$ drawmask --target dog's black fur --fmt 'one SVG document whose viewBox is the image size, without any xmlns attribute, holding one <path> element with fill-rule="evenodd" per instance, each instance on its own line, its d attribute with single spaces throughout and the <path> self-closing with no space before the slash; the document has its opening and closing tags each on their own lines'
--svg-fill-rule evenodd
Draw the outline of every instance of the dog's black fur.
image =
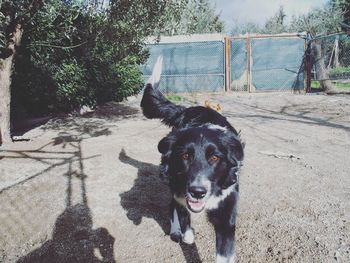
<svg viewBox="0 0 350 263">
<path fill-rule="evenodd" d="M 238 133 L 222 115 L 212 109 L 200 106 L 187 108 L 174 104 L 165 98 L 160 91 L 153 89 L 152 84 L 146 84 L 141 104 L 144 115 L 148 118 L 158 118 L 174 129 L 158 143 L 158 150 L 162 154 L 160 171 L 162 179 L 168 179 L 173 198 L 171 205 L 171 238 L 175 241 L 181 241 L 192 244 L 194 238 L 194 234 L 190 224 L 190 212 L 196 213 L 206 209 L 209 220 L 215 228 L 216 236 L 217 262 L 234 262 L 234 242 L 236 218 L 236 208 L 238 196 L 238 173 L 244 155 L 243 150 L 244 146 Z"/>
</svg>

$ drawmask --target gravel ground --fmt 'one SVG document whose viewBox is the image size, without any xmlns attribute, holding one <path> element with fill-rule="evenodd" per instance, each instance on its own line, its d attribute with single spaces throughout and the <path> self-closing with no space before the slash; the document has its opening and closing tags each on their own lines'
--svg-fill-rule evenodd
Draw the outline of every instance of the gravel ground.
<svg viewBox="0 0 350 263">
<path fill-rule="evenodd" d="M 215 241 L 214 234 L 204 215 L 195 215 L 194 222 L 197 244 L 190 246 L 173 243 L 167 234 L 169 230 L 168 214 L 169 190 L 158 180 L 158 167 L 160 155 L 157 151 L 157 142 L 170 131 L 157 120 L 147 120 L 139 113 L 139 96 L 124 103 L 110 103 L 94 112 L 83 116 L 54 119 L 23 134 L 21 138 L 31 140 L 17 142 L 10 146 L 0 148 L 0 262 L 118 262 L 122 263 L 159 262 L 215 262 Z M 183 103 L 187 105 L 203 104 L 206 99 L 220 103 L 226 116 L 236 129 L 240 129 L 246 144 L 246 156 L 241 174 L 237 234 L 237 262 L 350 262 L 350 96 L 301 95 L 272 93 L 259 94 L 224 94 L 188 96 Z"/>
</svg>

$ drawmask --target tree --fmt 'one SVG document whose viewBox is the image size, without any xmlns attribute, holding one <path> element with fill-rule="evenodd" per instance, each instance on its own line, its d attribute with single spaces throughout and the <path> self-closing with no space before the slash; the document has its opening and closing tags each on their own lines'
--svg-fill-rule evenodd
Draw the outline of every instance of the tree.
<svg viewBox="0 0 350 263">
<path fill-rule="evenodd" d="M 264 25 L 265 26 L 260 26 L 256 23 L 249 21 L 251 22 L 241 23 L 235 22 L 231 30 L 231 35 L 237 35 L 249 33 L 266 34 L 277 34 L 288 31 L 288 27 L 285 21 L 286 15 L 283 6 L 280 6 L 279 10 L 272 17 L 268 18 Z"/>
<path fill-rule="evenodd" d="M 348 0 L 331 0 L 330 3 L 331 7 L 334 8 L 340 8 L 343 13 L 343 21 L 346 25 L 350 26 L 350 1 Z M 346 27 L 345 30 L 349 31 L 349 27 Z"/>
<path fill-rule="evenodd" d="M 0 108 L 0 140 L 3 144 L 12 142 L 10 130 L 11 130 L 10 116 L 11 96 L 11 83 L 15 60 L 19 46 L 20 48 L 23 33 L 23 29 L 29 18 L 35 14 L 42 4 L 42 0 L 36 0 L 32 1 L 24 0 L 12 1 L 6 0 L 0 2 L 0 26 L 1 24 L 0 33 L 0 101 L 1 99 Z"/>
<path fill-rule="evenodd" d="M 18 113 L 27 113 L 43 114 L 44 110 L 55 111 L 69 111 L 77 109 L 83 105 L 95 106 L 106 101 L 115 100 L 119 101 L 128 96 L 134 94 L 142 88 L 142 77 L 139 66 L 148 56 L 143 44 L 146 37 L 154 34 L 156 28 L 160 28 L 160 23 L 167 0 L 137 1 L 53 0 L 44 1 L 36 0 L 0 1 L 0 62 L 1 138 L 3 143 L 11 142 L 10 116 L 23 115 Z M 12 114 L 10 109 L 12 104 Z"/>
<path fill-rule="evenodd" d="M 159 29 L 158 34 L 169 35 L 189 34 L 200 33 L 219 33 L 224 31 L 224 23 L 220 19 L 219 14 L 216 13 L 215 8 L 211 6 L 209 0 L 169 0 L 166 6 L 164 11 L 164 15 L 162 19 L 161 27 Z"/>
<path fill-rule="evenodd" d="M 263 29 L 262 28 L 262 33 L 269 34 L 276 34 L 285 32 L 288 30 L 286 24 L 285 26 L 285 22 L 286 14 L 285 14 L 283 6 L 280 6 L 280 7 L 276 14 L 267 20 Z"/>
<path fill-rule="evenodd" d="M 235 21 L 231 29 L 230 34 L 233 36 L 243 35 L 247 33 L 261 33 L 262 31 L 261 27 L 257 24 L 253 22 L 240 23 L 237 21 Z"/>
<path fill-rule="evenodd" d="M 333 5 L 329 2 L 327 5 L 321 8 L 317 8 L 313 9 L 305 15 L 301 15 L 297 17 L 293 17 L 290 26 L 290 31 L 303 32 L 309 32 L 314 40 L 312 41 L 310 46 L 312 55 L 314 59 L 315 63 L 316 73 L 319 79 L 321 87 L 324 91 L 328 93 L 332 93 L 336 90 L 329 78 L 329 74 L 326 67 L 324 58 L 325 52 L 325 38 L 320 36 L 341 31 L 341 23 L 343 20 L 343 10 L 337 5 Z"/>
</svg>

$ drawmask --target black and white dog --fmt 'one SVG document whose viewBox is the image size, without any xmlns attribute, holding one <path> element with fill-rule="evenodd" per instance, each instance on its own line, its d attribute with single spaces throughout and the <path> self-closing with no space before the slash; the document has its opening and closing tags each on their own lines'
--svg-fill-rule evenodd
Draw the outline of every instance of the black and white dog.
<svg viewBox="0 0 350 263">
<path fill-rule="evenodd" d="M 186 108 L 172 103 L 163 96 L 161 92 L 152 86 L 159 82 L 161 69 L 162 59 L 159 58 L 153 70 L 153 74 L 145 88 L 141 104 L 144 115 L 148 118 L 159 118 L 167 125 L 173 128 L 171 132 L 158 143 L 158 150 L 162 154 L 160 173 L 162 179 L 167 179 L 173 196 L 171 207 L 171 226 L 170 235 L 171 239 L 177 242 L 181 241 L 190 244 L 194 242 L 194 234 L 191 224 L 191 213 L 198 213 L 205 210 L 209 220 L 214 226 L 216 234 L 216 263 L 233 263 L 235 254 L 234 247 L 237 203 L 239 187 L 238 182 L 238 173 L 244 156 L 243 151 L 244 146 L 237 132 L 221 114 L 209 108 L 199 106 Z"/>
</svg>

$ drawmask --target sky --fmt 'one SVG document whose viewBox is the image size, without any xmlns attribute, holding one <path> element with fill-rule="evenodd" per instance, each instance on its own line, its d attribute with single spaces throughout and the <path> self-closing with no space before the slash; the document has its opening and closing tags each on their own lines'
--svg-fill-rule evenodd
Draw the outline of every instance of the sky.
<svg viewBox="0 0 350 263">
<path fill-rule="evenodd" d="M 218 13 L 221 12 L 221 18 L 225 23 L 227 32 L 232 28 L 233 21 L 238 21 L 238 23 L 252 22 L 256 23 L 260 25 L 264 25 L 266 19 L 274 15 L 282 5 L 287 16 L 287 22 L 293 14 L 296 15 L 306 13 L 314 7 L 320 7 L 324 5 L 328 0 L 210 0 L 211 4 L 216 6 Z"/>
</svg>

